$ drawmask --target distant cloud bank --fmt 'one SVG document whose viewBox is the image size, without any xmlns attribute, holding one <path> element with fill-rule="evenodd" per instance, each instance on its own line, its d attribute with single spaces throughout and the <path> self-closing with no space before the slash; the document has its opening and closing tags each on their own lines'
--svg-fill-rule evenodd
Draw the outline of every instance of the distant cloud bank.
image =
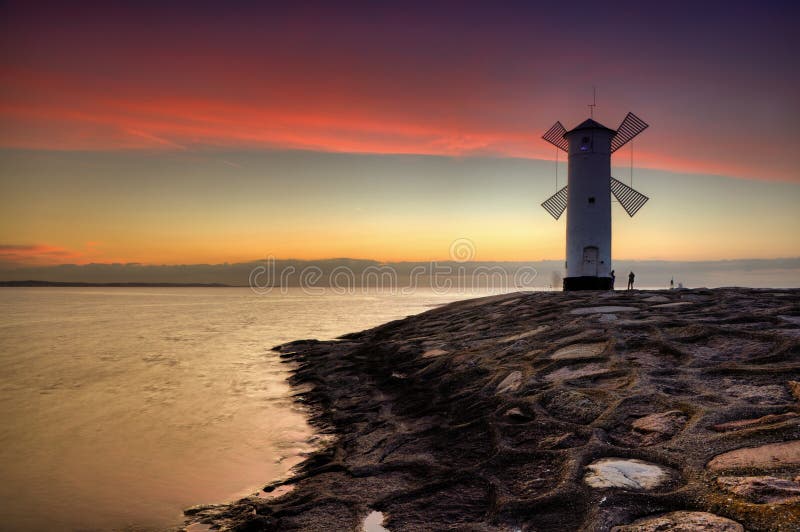
<svg viewBox="0 0 800 532">
<path fill-rule="evenodd" d="M 415 286 L 428 287 L 435 283 L 440 288 L 462 289 L 478 288 L 512 289 L 517 288 L 545 288 L 559 285 L 563 267 L 563 261 L 511 262 L 407 262 L 381 263 L 377 261 L 341 258 L 312 261 L 298 260 L 266 260 L 228 264 L 148 265 L 133 263 L 98 264 L 27 267 L 0 266 L 0 281 L 38 280 L 43 281 L 109 283 L 218 283 L 259 288 L 309 286 L 313 288 L 337 288 L 343 290 L 366 286 L 404 290 Z M 750 259 L 715 261 L 633 261 L 617 260 L 614 265 L 619 279 L 626 277 L 629 271 L 635 272 L 638 288 L 667 288 L 671 279 L 687 287 L 745 286 L 750 287 L 800 287 L 800 257 L 776 259 Z"/>
</svg>

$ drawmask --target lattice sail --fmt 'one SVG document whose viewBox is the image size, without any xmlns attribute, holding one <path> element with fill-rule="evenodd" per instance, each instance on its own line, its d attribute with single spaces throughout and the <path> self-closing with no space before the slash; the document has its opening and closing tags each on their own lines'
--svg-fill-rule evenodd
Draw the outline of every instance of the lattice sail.
<svg viewBox="0 0 800 532">
<path fill-rule="evenodd" d="M 633 217 L 638 211 L 649 199 L 649 198 L 623 183 L 615 178 L 611 177 L 611 189 L 612 193 L 629 215 Z"/>
<path fill-rule="evenodd" d="M 567 131 L 560 121 L 557 121 L 542 137 L 542 138 L 564 151 L 568 151 L 568 141 L 563 136 Z"/>
<path fill-rule="evenodd" d="M 629 112 L 621 123 L 611 141 L 611 152 L 613 153 L 624 145 L 648 127 L 648 124 L 646 123 L 634 114 Z"/>
<path fill-rule="evenodd" d="M 540 205 L 557 220 L 560 218 L 567 206 L 567 186 L 565 186 L 557 192 Z"/>
</svg>

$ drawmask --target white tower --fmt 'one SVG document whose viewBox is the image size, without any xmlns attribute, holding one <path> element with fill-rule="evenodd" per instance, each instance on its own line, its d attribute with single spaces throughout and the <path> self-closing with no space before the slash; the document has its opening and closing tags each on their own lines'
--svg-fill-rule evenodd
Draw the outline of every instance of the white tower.
<svg viewBox="0 0 800 532">
<path fill-rule="evenodd" d="M 649 126 L 632 113 L 628 114 L 616 131 L 606 127 L 592 119 L 588 119 L 568 132 L 559 121 L 544 134 L 543 138 L 568 153 L 568 184 L 541 205 L 556 219 L 567 209 L 566 275 L 563 281 L 563 290 L 606 290 L 612 288 L 611 235 L 611 193 L 616 198 L 631 217 L 644 205 L 648 198 L 611 176 L 611 154 Z"/>
</svg>

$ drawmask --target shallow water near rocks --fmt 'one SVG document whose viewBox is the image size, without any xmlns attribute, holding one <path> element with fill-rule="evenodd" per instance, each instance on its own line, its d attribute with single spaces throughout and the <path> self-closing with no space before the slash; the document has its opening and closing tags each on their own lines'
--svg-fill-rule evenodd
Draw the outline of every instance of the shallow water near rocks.
<svg viewBox="0 0 800 532">
<path fill-rule="evenodd" d="M 261 296 L 243 288 L 3 288 L 0 293 L 0 479 L 1 530 L 29 530 L 112 529 L 159 530 L 182 523 L 182 509 L 196 504 L 222 502 L 257 492 L 264 485 L 285 474 L 311 446 L 307 441 L 311 434 L 303 414 L 293 403 L 286 379 L 288 369 L 270 349 L 273 345 L 301 338 L 328 339 L 423 311 L 437 305 L 476 294 L 438 295 L 424 290 L 408 296 L 367 294 L 310 296 L 298 290 Z"/>
</svg>

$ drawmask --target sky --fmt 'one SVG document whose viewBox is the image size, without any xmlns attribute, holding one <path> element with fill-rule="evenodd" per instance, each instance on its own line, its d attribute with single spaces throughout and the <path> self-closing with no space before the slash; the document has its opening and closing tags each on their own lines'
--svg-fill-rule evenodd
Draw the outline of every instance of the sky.
<svg viewBox="0 0 800 532">
<path fill-rule="evenodd" d="M 569 128 L 588 117 L 593 88 L 598 88 L 594 118 L 613 129 L 632 110 L 651 126 L 612 158 L 612 174 L 652 198 L 632 220 L 617 204 L 613 213 L 614 257 L 626 260 L 699 260 L 764 259 L 800 256 L 800 172 L 796 163 L 800 76 L 795 45 L 800 9 L 795 2 L 571 2 L 568 6 L 550 2 L 367 2 L 361 3 L 141 2 L 7 3 L 0 4 L 0 267 L 101 263 L 181 264 L 239 262 L 266 257 L 309 259 L 348 257 L 389 261 L 447 259 L 452 241 L 465 238 L 473 242 L 478 261 L 560 260 L 564 255 L 565 220 L 555 221 L 538 205 L 566 182 L 564 156 L 540 137 L 558 119 Z"/>
</svg>

